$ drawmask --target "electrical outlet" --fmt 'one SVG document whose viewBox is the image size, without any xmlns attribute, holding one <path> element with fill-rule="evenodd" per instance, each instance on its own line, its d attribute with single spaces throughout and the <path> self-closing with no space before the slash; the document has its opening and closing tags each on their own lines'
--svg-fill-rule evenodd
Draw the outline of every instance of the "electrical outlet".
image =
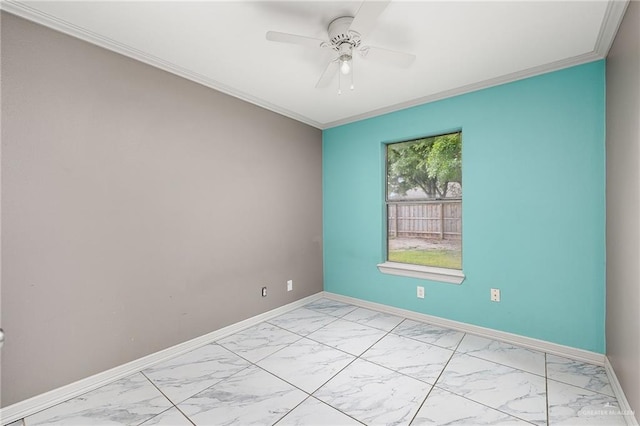
<svg viewBox="0 0 640 426">
<path fill-rule="evenodd" d="M 491 301 L 498 302 L 500 302 L 500 290 L 498 289 L 491 289 Z"/>
<path fill-rule="evenodd" d="M 287 283 L 287 291 L 292 291 L 293 289 L 293 280 L 288 280 Z"/>
<path fill-rule="evenodd" d="M 265 286 L 266 287 L 262 287 L 261 293 L 263 298 L 267 296 L 267 287 Z"/>
<path fill-rule="evenodd" d="M 419 298 L 424 299 L 425 295 L 425 292 L 424 287 L 420 286 L 418 286 L 417 289 L 417 298 Z"/>
</svg>

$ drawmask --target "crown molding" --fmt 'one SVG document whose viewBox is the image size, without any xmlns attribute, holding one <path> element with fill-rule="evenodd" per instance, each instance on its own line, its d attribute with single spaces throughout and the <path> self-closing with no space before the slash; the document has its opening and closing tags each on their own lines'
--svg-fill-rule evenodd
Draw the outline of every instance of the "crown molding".
<svg viewBox="0 0 640 426">
<path fill-rule="evenodd" d="M 502 76 L 474 83 L 381 108 L 335 121 L 324 123 L 319 122 L 236 89 L 162 59 L 82 28 L 33 8 L 23 2 L 15 0 L 0 0 L 0 9 L 20 17 L 147 64 L 195 82 L 210 88 L 319 129 L 323 130 L 390 113 L 416 106 L 500 85 L 605 58 L 613 42 L 630 0 L 609 0 L 593 51 L 584 54 L 515 72 Z"/>
<path fill-rule="evenodd" d="M 630 0 L 609 0 L 594 47 L 593 51 L 577 56 L 530 68 L 498 77 L 467 85 L 393 105 L 325 124 L 323 129 L 335 127 L 424 104 L 500 85 L 562 69 L 606 58 L 614 40 L 627 8 Z"/>
<path fill-rule="evenodd" d="M 596 42 L 594 51 L 604 59 L 607 55 L 612 45 L 627 8 L 629 4 L 629 0 L 611 0 L 607 5 L 604 18 Z"/>
<path fill-rule="evenodd" d="M 357 115 L 325 124 L 323 129 L 326 129 L 343 125 L 410 108 L 416 106 L 441 100 L 468 93 L 489 88 L 558 70 L 595 61 L 604 58 L 594 52 L 585 54 L 539 66 L 534 67 L 502 76 L 459 87 L 441 92 L 418 98 L 405 102 L 378 109 L 362 114 Z"/>
<path fill-rule="evenodd" d="M 73 37 L 152 66 L 247 102 L 319 129 L 323 128 L 322 124 L 309 118 L 228 86 L 215 80 L 129 46 L 80 27 L 31 7 L 23 2 L 14 0 L 0 0 L 0 10 L 1 10 Z"/>
</svg>

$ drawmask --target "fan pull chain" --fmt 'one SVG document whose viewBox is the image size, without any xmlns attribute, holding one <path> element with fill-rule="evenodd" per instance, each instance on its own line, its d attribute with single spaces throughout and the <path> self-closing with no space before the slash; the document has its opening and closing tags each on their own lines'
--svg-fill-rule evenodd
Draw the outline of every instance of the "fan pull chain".
<svg viewBox="0 0 640 426">
<path fill-rule="evenodd" d="M 338 90 L 337 94 L 340 95 L 342 94 L 341 87 L 341 74 L 342 74 L 339 70 L 338 73 Z"/>
</svg>

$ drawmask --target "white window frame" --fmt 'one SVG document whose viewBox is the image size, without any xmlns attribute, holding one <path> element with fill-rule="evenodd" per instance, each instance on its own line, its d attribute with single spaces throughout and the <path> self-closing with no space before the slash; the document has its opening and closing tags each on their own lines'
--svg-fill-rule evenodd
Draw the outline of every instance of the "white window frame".
<svg viewBox="0 0 640 426">
<path fill-rule="evenodd" d="M 462 269 L 455 269 L 404 263 L 394 262 L 386 260 L 376 266 L 382 274 L 386 274 L 428 280 L 452 284 L 460 285 L 466 277 Z M 384 174 L 385 178 L 384 205 L 384 237 L 385 241 L 384 258 L 388 260 L 388 225 L 389 221 L 388 217 L 389 213 L 388 208 L 389 200 L 387 199 L 388 193 L 387 181 L 386 181 L 388 161 L 386 153 L 390 144 L 385 144 L 385 149 Z M 434 202 L 439 202 L 435 199 Z"/>
<path fill-rule="evenodd" d="M 464 281 L 465 275 L 462 270 L 435 267 L 386 261 L 377 265 L 378 268 L 381 273 L 406 277 L 422 279 L 459 285 Z"/>
</svg>

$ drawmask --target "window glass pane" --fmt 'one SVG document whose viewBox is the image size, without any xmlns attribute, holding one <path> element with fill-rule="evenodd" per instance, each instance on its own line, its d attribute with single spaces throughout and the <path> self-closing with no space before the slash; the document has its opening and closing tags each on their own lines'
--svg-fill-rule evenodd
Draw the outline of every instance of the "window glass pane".
<svg viewBox="0 0 640 426">
<path fill-rule="evenodd" d="M 388 261 L 454 269 L 462 269 L 461 241 L 462 237 L 462 180 L 461 133 L 444 135 L 387 145 L 387 197 Z"/>
<path fill-rule="evenodd" d="M 462 182 L 461 133 L 450 134 L 387 145 L 387 200 L 421 200 L 462 197 Z"/>
</svg>

